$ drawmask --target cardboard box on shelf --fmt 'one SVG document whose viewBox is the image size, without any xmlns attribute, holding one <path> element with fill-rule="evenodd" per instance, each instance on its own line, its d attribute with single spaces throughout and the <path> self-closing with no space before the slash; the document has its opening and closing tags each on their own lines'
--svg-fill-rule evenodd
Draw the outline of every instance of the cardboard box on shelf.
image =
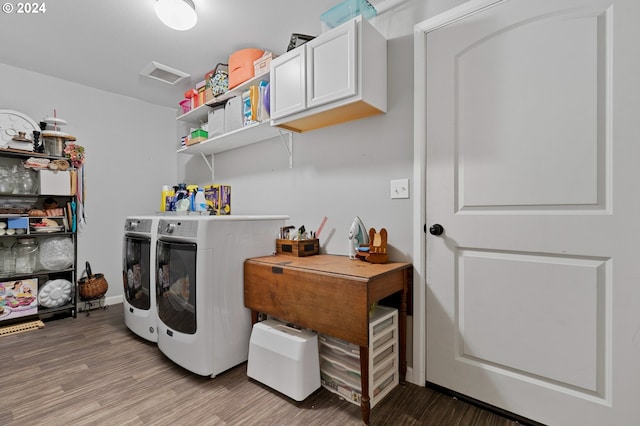
<svg viewBox="0 0 640 426">
<path fill-rule="evenodd" d="M 219 192 L 219 210 L 217 214 L 222 215 L 231 215 L 231 187 L 228 185 L 220 185 Z"/>
<path fill-rule="evenodd" d="M 213 214 L 216 214 L 219 204 L 219 185 L 210 185 L 212 186 L 205 187 L 204 191 L 207 204 L 211 209 Z"/>
<path fill-rule="evenodd" d="M 231 187 L 228 185 L 213 184 L 205 188 L 205 199 L 211 208 L 213 215 L 231 215 Z"/>
<path fill-rule="evenodd" d="M 203 105 L 204 105 L 205 101 L 206 80 L 203 80 L 198 83 L 197 83 L 195 88 L 197 92 L 197 100 L 198 106 Z"/>
<path fill-rule="evenodd" d="M 207 103 L 213 101 L 214 97 L 212 88 L 206 88 L 204 92 L 204 102 Z"/>
<path fill-rule="evenodd" d="M 187 142 L 187 145 L 190 145 L 198 143 L 208 139 L 208 132 L 202 129 L 196 129 L 191 132 L 191 135 Z"/>
<path fill-rule="evenodd" d="M 275 55 L 271 52 L 265 52 L 262 57 L 254 61 L 254 75 L 259 76 L 270 72 L 270 63 L 273 59 L 277 57 L 277 55 Z"/>
</svg>

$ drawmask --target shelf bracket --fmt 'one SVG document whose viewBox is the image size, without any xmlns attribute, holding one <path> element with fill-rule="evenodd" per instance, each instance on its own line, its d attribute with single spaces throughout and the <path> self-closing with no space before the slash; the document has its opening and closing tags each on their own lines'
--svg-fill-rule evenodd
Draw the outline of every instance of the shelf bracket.
<svg viewBox="0 0 640 426">
<path fill-rule="evenodd" d="M 210 169 L 211 173 L 211 180 L 212 182 L 216 179 L 213 178 L 215 177 L 214 172 L 214 154 L 211 154 L 211 161 L 209 162 L 205 154 L 204 153 L 200 153 L 202 158 L 209 169 Z"/>
<path fill-rule="evenodd" d="M 289 169 L 293 168 L 293 163 L 292 142 L 292 133 L 290 132 L 284 132 L 283 130 L 279 129 L 278 128 L 279 135 L 284 147 L 287 152 L 289 160 Z M 285 141 L 285 134 L 288 136 Z"/>
</svg>

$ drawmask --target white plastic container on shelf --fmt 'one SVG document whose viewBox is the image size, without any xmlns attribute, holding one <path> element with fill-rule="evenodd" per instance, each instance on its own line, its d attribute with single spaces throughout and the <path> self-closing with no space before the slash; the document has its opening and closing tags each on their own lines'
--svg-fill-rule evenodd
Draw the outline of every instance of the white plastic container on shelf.
<svg viewBox="0 0 640 426">
<path fill-rule="evenodd" d="M 225 133 L 229 133 L 239 129 L 243 128 L 243 111 L 242 96 L 236 96 L 231 98 L 227 101 L 225 105 L 224 120 L 224 129 Z"/>
<path fill-rule="evenodd" d="M 40 182 L 40 194 L 51 195 L 65 195 L 67 196 L 72 195 L 71 180 L 71 175 L 70 171 L 50 170 L 39 170 Z"/>
<path fill-rule="evenodd" d="M 205 211 L 207 210 L 207 206 L 203 188 L 198 188 L 198 189 L 194 198 L 194 207 L 195 211 Z"/>
<path fill-rule="evenodd" d="M 208 113 L 208 136 L 211 138 L 222 135 L 226 132 L 225 127 L 225 105 L 220 106 L 212 109 Z"/>
<path fill-rule="evenodd" d="M 399 383 L 398 310 L 378 305 L 369 322 L 369 393 L 371 409 Z M 358 346 L 330 336 L 319 335 L 321 380 L 322 386 L 355 404 L 360 404 L 362 394 L 359 350 Z"/>
<path fill-rule="evenodd" d="M 280 392 L 297 401 L 302 401 L 320 387 L 320 374 L 317 335 L 309 330 L 292 328 L 277 320 L 269 319 L 255 324 L 251 333 L 248 358 L 247 371 L 248 376 Z"/>
</svg>

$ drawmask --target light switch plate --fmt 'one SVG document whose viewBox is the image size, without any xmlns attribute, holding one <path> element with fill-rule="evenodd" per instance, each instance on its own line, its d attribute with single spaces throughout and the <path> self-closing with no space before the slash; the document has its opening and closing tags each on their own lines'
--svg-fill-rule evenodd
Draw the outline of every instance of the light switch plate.
<svg viewBox="0 0 640 426">
<path fill-rule="evenodd" d="M 400 179 L 396 180 L 390 180 L 390 198 L 393 199 L 409 198 L 409 179 Z"/>
</svg>

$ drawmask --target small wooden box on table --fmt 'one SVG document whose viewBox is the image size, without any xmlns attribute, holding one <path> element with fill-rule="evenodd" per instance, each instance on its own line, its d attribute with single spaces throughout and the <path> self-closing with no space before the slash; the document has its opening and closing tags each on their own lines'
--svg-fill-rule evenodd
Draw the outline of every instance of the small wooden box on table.
<svg viewBox="0 0 640 426">
<path fill-rule="evenodd" d="M 276 255 L 249 259 L 244 262 L 244 304 L 251 310 L 252 322 L 257 322 L 259 313 L 264 313 L 315 331 L 342 339 L 360 347 L 361 380 L 362 392 L 361 407 L 363 423 L 368 424 L 370 412 L 369 385 L 369 310 L 374 303 L 395 293 L 400 293 L 399 320 L 399 378 L 403 383 L 406 372 L 406 330 L 407 296 L 412 278 L 412 269 L 410 263 L 396 263 L 374 264 L 350 259 L 346 256 L 320 255 L 301 257 Z"/>
<path fill-rule="evenodd" d="M 319 239 L 296 240 L 278 239 L 276 241 L 276 253 L 282 255 L 286 255 L 299 257 L 317 255 L 319 252 Z"/>
</svg>

